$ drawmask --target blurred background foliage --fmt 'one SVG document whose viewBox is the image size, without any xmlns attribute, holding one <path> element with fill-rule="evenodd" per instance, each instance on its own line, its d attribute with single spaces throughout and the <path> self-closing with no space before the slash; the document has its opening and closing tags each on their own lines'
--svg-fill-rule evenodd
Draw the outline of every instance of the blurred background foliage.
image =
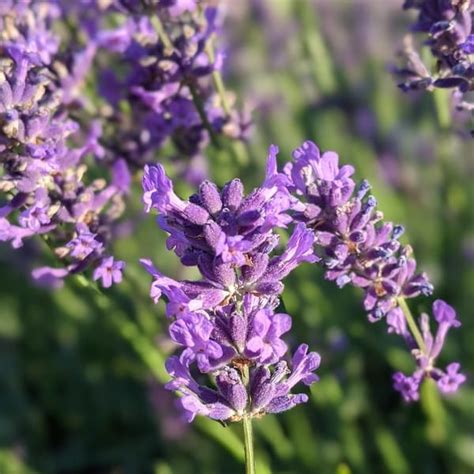
<svg viewBox="0 0 474 474">
<path fill-rule="evenodd" d="M 322 354 L 321 380 L 311 388 L 310 402 L 278 417 L 268 416 L 255 423 L 258 473 L 431 473 L 472 473 L 474 468 L 474 390 L 471 382 L 474 371 L 474 313 L 471 305 L 474 282 L 474 149 L 463 133 L 463 117 L 451 115 L 448 95 L 402 95 L 387 70 L 410 19 L 398 0 L 248 0 L 241 2 L 226 1 L 228 14 L 222 40 L 226 51 L 226 85 L 237 93 L 236 98 L 252 107 L 255 124 L 246 165 L 236 163 L 227 150 L 208 150 L 212 178 L 220 185 L 233 176 L 241 177 L 249 189 L 261 180 L 268 144 L 279 144 L 281 164 L 304 139 L 314 139 L 322 149 L 338 150 L 343 162 L 356 165 L 358 178 L 369 178 L 385 217 L 406 226 L 404 241 L 412 244 L 421 268 L 429 273 L 436 286 L 435 295 L 456 307 L 464 326 L 451 334 L 443 358 L 462 361 L 469 382 L 454 397 L 440 400 L 427 383 L 420 403 L 407 406 L 391 388 L 391 375 L 394 370 L 411 371 L 413 362 L 398 339 L 387 334 L 383 324 L 369 324 L 361 308 L 361 293 L 351 289 L 338 290 L 316 266 L 303 265 L 286 282 L 284 305 L 295 321 L 289 345 L 305 341 Z M 172 349 L 166 337 L 163 305 L 154 306 L 148 296 L 149 278 L 136 262 L 141 257 L 152 257 L 167 273 L 190 277 L 164 249 L 164 234 L 157 230 L 153 219 L 142 217 L 139 182 L 127 212 L 136 228 L 118 243 L 117 255 L 128 262 L 124 283 L 99 295 L 77 278 L 55 293 L 33 286 L 28 275 L 41 244 L 29 245 L 20 253 L 0 246 L 0 474 L 67 473 L 152 473 L 157 474 L 226 473 L 243 472 L 243 452 L 240 426 L 225 427 L 203 418 L 191 425 L 181 422 L 172 397 L 160 384 L 167 379 L 162 360 Z M 413 300 L 412 310 L 429 311 L 431 300 Z M 180 191 L 188 195 L 192 190 L 183 185 Z"/>
</svg>

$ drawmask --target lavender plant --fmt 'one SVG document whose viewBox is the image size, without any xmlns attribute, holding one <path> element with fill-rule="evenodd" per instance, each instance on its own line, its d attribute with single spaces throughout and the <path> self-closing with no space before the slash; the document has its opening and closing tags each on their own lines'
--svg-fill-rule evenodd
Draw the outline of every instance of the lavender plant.
<svg viewBox="0 0 474 474">
<path fill-rule="evenodd" d="M 434 289 L 427 275 L 418 271 L 412 248 L 400 242 L 404 227 L 385 221 L 366 179 L 356 184 L 352 165 L 340 166 L 336 152 L 321 152 L 313 142 L 306 142 L 293 152 L 293 160 L 277 171 L 277 147 L 270 146 L 264 182 L 247 195 L 238 177 L 221 187 L 206 179 L 208 145 L 221 149 L 248 139 L 250 118 L 236 107 L 233 96 L 224 90 L 221 74 L 224 53 L 214 49 L 214 40 L 222 28 L 222 11 L 214 0 L 6 0 L 0 4 L 0 239 L 20 248 L 26 238 L 41 236 L 61 262 L 61 266 L 35 268 L 34 278 L 51 286 L 60 286 L 66 276 L 83 272 L 106 288 L 121 281 L 125 263 L 111 253 L 119 219 L 126 206 L 132 178 L 143 171 L 143 200 L 146 212 L 157 211 L 159 228 L 168 234 L 166 249 L 175 253 L 182 267 L 192 267 L 201 274 L 196 281 L 164 275 L 148 258 L 140 261 L 153 278 L 149 295 L 155 303 L 165 300 L 171 342 L 177 351 L 166 360 L 167 389 L 177 393 L 184 418 L 190 423 L 198 415 L 226 424 L 243 422 L 247 473 L 255 472 L 252 420 L 286 411 L 308 401 L 308 395 L 297 390 L 300 382 L 310 387 L 316 380 L 321 357 L 305 343 L 293 348 L 286 342 L 293 324 L 283 304 L 284 279 L 303 262 L 323 265 L 325 277 L 340 286 L 353 285 L 364 292 L 363 306 L 371 323 L 385 319 L 389 333 L 400 335 L 415 361 L 413 374 L 394 373 L 393 386 L 407 402 L 418 401 L 423 380 L 432 379 L 442 394 L 454 393 L 466 380 L 458 361 L 441 368 L 437 364 L 449 330 L 461 326 L 454 309 L 441 299 L 432 304 L 433 321 L 423 312 L 417 322 L 406 301 L 419 296 L 431 297 Z M 405 7 L 420 11 L 415 30 L 425 33 L 437 64 L 435 72 L 424 66 L 414 50 L 407 47 L 409 68 L 398 71 L 406 77 L 402 89 L 455 88 L 460 95 L 472 91 L 472 4 L 463 0 L 405 1 Z M 137 323 L 107 295 L 73 287 L 94 314 L 110 313 L 113 327 L 128 341 L 159 380 L 163 380 L 161 347 L 155 348 L 152 341 L 158 326 L 151 316 L 132 311 Z M 336 72 L 318 34 L 312 34 L 311 3 L 293 3 L 303 28 L 301 37 L 308 63 L 329 65 L 310 70 L 322 99 L 337 92 Z M 178 178 L 199 187 L 186 201 L 175 194 L 174 183 L 157 160 L 164 161 Z M 273 18 L 259 2 L 253 2 L 255 12 Z M 135 295 L 129 295 L 132 310 L 141 305 Z M 128 281 L 122 296 L 137 283 Z M 473 107 L 463 100 L 461 107 Z"/>
<path fill-rule="evenodd" d="M 302 224 L 296 225 L 283 252 L 275 253 L 279 240 L 276 230 L 292 223 L 288 213 L 292 200 L 287 188 L 288 180 L 276 170 L 277 147 L 270 147 L 266 176 L 263 184 L 245 197 L 242 182 L 236 178 L 220 189 L 214 183 L 206 181 L 201 184 L 198 192 L 184 202 L 174 192 L 172 183 L 161 165 L 146 167 L 143 180 L 145 211 L 158 210 L 158 225 L 168 233 L 167 248 L 174 251 L 185 266 L 197 266 L 202 276 L 200 281 L 174 280 L 160 273 L 150 260 L 141 261 L 153 278 L 150 295 L 156 303 L 163 295 L 166 299 L 166 313 L 172 322 L 169 328 L 170 338 L 183 350 L 167 359 L 166 368 L 172 379 L 166 387 L 181 393 L 180 403 L 189 422 L 198 414 L 226 422 L 243 421 L 248 472 L 253 472 L 253 453 L 251 429 L 251 418 L 284 411 L 309 400 L 306 394 L 290 392 L 300 381 L 309 386 L 318 379 L 313 372 L 319 367 L 320 357 L 316 352 L 309 352 L 306 344 L 300 345 L 293 354 L 290 366 L 285 359 L 289 348 L 281 337 L 291 329 L 291 316 L 278 312 L 280 294 L 284 290 L 282 281 L 299 263 L 316 261 L 313 251 L 314 234 Z M 214 383 L 205 382 L 202 375 L 210 375 Z"/>
</svg>

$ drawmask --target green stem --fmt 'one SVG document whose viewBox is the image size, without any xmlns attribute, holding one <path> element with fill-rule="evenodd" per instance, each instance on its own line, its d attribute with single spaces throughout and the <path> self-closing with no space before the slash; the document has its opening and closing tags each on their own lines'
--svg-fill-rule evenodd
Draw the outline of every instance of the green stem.
<svg viewBox="0 0 474 474">
<path fill-rule="evenodd" d="M 252 419 L 250 415 L 246 414 L 243 418 L 244 443 L 245 455 L 246 474 L 255 474 L 255 466 L 254 451 L 253 438 Z M 241 370 L 242 376 L 242 380 L 245 386 L 248 387 L 250 379 L 249 368 L 246 364 Z"/>
<path fill-rule="evenodd" d="M 415 339 L 419 348 L 422 352 L 426 352 L 426 347 L 422 336 L 413 316 L 404 298 L 400 297 L 398 300 L 399 305 L 402 311 L 407 322 L 411 332 Z"/>
<path fill-rule="evenodd" d="M 240 141 L 232 140 L 230 146 L 230 151 L 235 162 L 242 166 L 248 165 L 249 159 L 247 151 L 246 144 Z"/>
<path fill-rule="evenodd" d="M 172 42 L 168 36 L 164 27 L 161 21 L 158 16 L 155 14 L 150 17 L 150 20 L 156 31 L 160 39 L 165 47 L 165 55 L 171 55 L 173 51 L 173 46 Z"/>
<path fill-rule="evenodd" d="M 231 110 L 227 100 L 225 88 L 221 73 L 217 70 L 212 71 L 212 79 L 215 87 L 217 91 L 224 111 L 227 116 L 230 116 Z M 214 63 L 215 59 L 214 51 L 212 43 L 212 39 L 209 39 L 205 47 L 206 54 L 207 54 L 211 63 Z"/>
<path fill-rule="evenodd" d="M 448 129 L 451 124 L 451 114 L 449 100 L 450 102 L 451 93 L 449 90 L 439 89 L 434 89 L 433 94 L 434 104 L 439 125 L 443 129 Z"/>
<path fill-rule="evenodd" d="M 219 97 L 222 107 L 227 118 L 231 117 L 231 108 L 228 102 L 224 82 L 220 71 L 214 70 L 212 73 L 212 77 L 213 83 Z M 244 144 L 232 140 L 230 147 L 230 151 L 234 160 L 241 165 L 247 165 L 249 160 L 247 150 Z M 215 58 L 215 54 L 211 37 L 206 44 L 205 51 L 208 56 L 210 62 L 214 64 Z"/>
<path fill-rule="evenodd" d="M 251 417 L 244 416 L 243 421 L 244 439 L 245 451 L 245 456 L 246 474 L 255 474 L 255 464 L 253 444 L 253 437 L 252 422 Z"/>
<path fill-rule="evenodd" d="M 187 81 L 186 83 L 188 86 L 192 96 L 193 101 L 196 107 L 198 113 L 203 124 L 208 131 L 212 142 L 215 147 L 219 149 L 221 148 L 217 137 L 213 128 L 208 119 L 204 106 L 202 99 L 199 94 L 194 83 L 193 85 L 192 81 Z"/>
<path fill-rule="evenodd" d="M 314 8 L 309 1 L 305 0 L 301 2 L 294 2 L 295 11 L 300 23 L 300 31 L 304 53 L 310 62 L 312 75 L 318 87 L 323 94 L 330 94 L 335 92 L 337 87 L 332 61 L 324 40 L 321 34 L 316 13 Z"/>
</svg>

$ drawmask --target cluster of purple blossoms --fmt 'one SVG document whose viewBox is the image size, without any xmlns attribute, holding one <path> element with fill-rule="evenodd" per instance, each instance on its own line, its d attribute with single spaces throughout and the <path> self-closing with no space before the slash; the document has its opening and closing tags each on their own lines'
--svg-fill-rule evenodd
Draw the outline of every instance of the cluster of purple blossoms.
<svg viewBox="0 0 474 474">
<path fill-rule="evenodd" d="M 423 341 L 409 333 L 403 309 L 404 300 L 421 295 L 431 295 L 433 288 L 426 275 L 416 271 L 416 263 L 409 246 L 403 246 L 398 240 L 404 231 L 402 227 L 383 220 L 383 214 L 377 210 L 376 198 L 369 194 L 370 184 L 364 180 L 357 187 L 352 178 L 354 167 L 347 165 L 340 167 L 337 154 L 329 151 L 322 154 L 314 143 L 308 141 L 293 152 L 293 162 L 286 165 L 284 171 L 290 183 L 288 188 L 299 200 L 292 205 L 294 219 L 303 223 L 313 231 L 318 257 L 326 269 L 326 278 L 335 281 L 339 287 L 351 284 L 364 290 L 364 307 L 368 313 L 369 321 L 374 322 L 385 317 L 390 331 L 404 337 L 417 362 L 417 370 L 411 378 L 400 374 L 395 374 L 395 387 L 408 400 L 416 399 L 419 385 L 423 377 L 430 377 L 436 380 L 441 391 L 446 392 L 455 391 L 466 377 L 458 373 L 459 364 L 450 364 L 445 372 L 433 367 L 434 361 L 439 354 L 449 328 L 459 326 L 454 310 L 441 300 L 434 303 L 434 315 L 439 327 L 433 342 L 429 328 L 427 315 L 422 316 L 420 322 Z"/>
<path fill-rule="evenodd" d="M 305 394 L 294 394 L 290 391 L 300 380 L 308 386 L 318 379 L 313 372 L 319 367 L 320 357 L 303 343 L 296 350 L 289 365 L 285 359 L 289 348 L 281 337 L 291 329 L 290 315 L 276 312 L 283 287 L 281 280 L 302 262 L 316 262 L 313 252 L 314 234 L 302 224 L 296 225 L 282 253 L 274 254 L 280 240 L 275 229 L 286 227 L 292 220 L 288 213 L 293 201 L 288 191 L 286 177 L 277 172 L 276 161 L 277 147 L 270 148 L 266 177 L 262 185 L 245 196 L 241 181 L 235 178 L 220 189 L 213 183 L 204 180 L 197 193 L 184 202 L 174 193 L 172 183 L 161 165 L 146 167 L 143 181 L 145 209 L 159 211 L 158 225 L 169 234 L 166 247 L 178 255 L 183 265 L 197 266 L 203 276 L 200 281 L 178 281 L 162 275 L 148 259 L 141 262 L 153 277 L 150 296 L 157 302 L 163 295 L 166 300 L 166 314 L 171 320 L 169 331 L 171 338 L 183 351 L 167 360 L 166 367 L 172 379 L 166 387 L 181 393 L 180 403 L 189 421 L 197 414 L 224 421 L 234 421 L 287 410 L 309 399 Z M 203 374 L 209 374 L 215 382 L 212 386 L 205 384 Z"/>
<path fill-rule="evenodd" d="M 98 15 L 99 20 L 92 28 L 89 18 L 83 28 L 101 51 L 101 56 L 108 66 L 102 69 L 99 76 L 99 90 L 107 102 L 107 122 L 113 124 L 113 128 L 104 127 L 103 139 L 105 148 L 112 151 L 112 159 L 118 155 L 125 160 L 131 168 L 142 169 L 144 165 L 155 161 L 157 151 L 172 144 L 169 158 L 182 178 L 194 184 L 201 182 L 207 176 L 206 163 L 203 152 L 211 140 L 220 146 L 220 136 L 233 140 L 244 140 L 248 137 L 250 122 L 249 115 L 234 108 L 233 98 L 223 91 L 218 95 L 213 79 L 223 64 L 223 54 L 214 52 L 213 39 L 219 31 L 221 20 L 220 10 L 210 2 L 182 1 L 147 2 L 122 0 L 113 2 Z M 118 24 L 115 28 L 106 27 L 110 13 Z M 117 126 L 121 131 L 119 139 L 114 132 Z"/>
<path fill-rule="evenodd" d="M 471 0 L 405 0 L 404 9 L 418 9 L 418 17 L 412 28 L 413 32 L 426 34 L 426 39 L 424 44 L 430 47 L 432 54 L 436 61 L 436 71 L 425 65 L 414 48 L 411 36 L 406 38 L 403 54 L 406 64 L 404 68 L 394 71 L 405 79 L 400 85 L 403 91 L 439 88 L 449 88 L 456 89 L 459 96 L 474 90 L 474 65 L 471 58 L 474 53 L 474 33 L 473 29 L 474 5 Z M 459 107 L 473 110 L 473 104 L 459 100 Z"/>
<path fill-rule="evenodd" d="M 61 286 L 63 277 L 91 268 L 95 280 L 101 279 L 104 288 L 120 281 L 124 264 L 108 254 L 107 249 L 117 232 L 116 220 L 122 214 L 130 183 L 130 173 L 156 160 L 156 153 L 172 144 L 175 155 L 170 159 L 182 177 L 192 182 L 201 182 L 207 174 L 203 151 L 211 139 L 225 135 L 233 139 L 243 139 L 248 131 L 249 119 L 235 110 L 212 88 L 211 79 L 222 63 L 222 54 L 215 54 L 210 43 L 219 26 L 217 8 L 193 1 L 112 1 L 80 0 L 76 2 L 49 0 L 26 0 L 0 4 L 0 128 L 0 162 L 3 168 L 0 185 L 4 198 L 0 212 L 0 241 L 11 241 L 14 247 L 20 247 L 26 237 L 41 234 L 62 262 L 62 268 L 44 267 L 34 270 L 33 275 L 38 281 L 54 286 Z M 89 77 L 97 77 L 97 90 L 90 91 Z M 107 178 L 92 179 L 90 174 Z"/>
<path fill-rule="evenodd" d="M 351 284 L 364 290 L 364 305 L 371 323 L 385 318 L 390 333 L 398 334 L 404 339 L 416 361 L 417 367 L 413 375 L 394 374 L 394 386 L 407 401 L 416 400 L 421 381 L 425 378 L 434 379 L 442 393 L 454 392 L 466 380 L 457 363 L 449 364 L 445 371 L 435 367 L 449 328 L 460 325 L 452 308 L 442 301 L 436 301 L 433 308 L 434 318 L 438 325 L 435 336 L 431 335 L 428 315 L 421 315 L 419 329 L 406 313 L 405 299 L 432 294 L 433 287 L 425 274 L 417 272 L 411 248 L 398 242 L 404 228 L 385 221 L 365 179 L 357 186 L 352 178 L 354 167 L 347 165 L 340 167 L 338 156 L 335 152 L 321 153 L 314 143 L 306 142 L 293 152 L 293 161 L 284 167 L 283 173 L 278 172 L 276 164 L 277 147 L 270 148 L 265 180 L 261 186 L 245 197 L 241 181 L 235 178 L 220 189 L 214 184 L 204 180 L 197 193 L 184 202 L 174 192 L 172 183 L 161 166 L 146 166 L 143 181 L 145 210 L 158 210 L 158 225 L 169 234 L 167 248 L 174 251 L 184 266 L 197 266 L 203 277 L 199 282 L 177 281 L 164 276 L 147 259 L 142 262 L 153 277 L 151 296 L 157 302 L 163 294 L 167 300 L 166 315 L 174 320 L 169 328 L 172 340 L 184 348 L 180 356 L 170 357 L 166 367 L 173 378 L 168 387 L 184 394 L 181 402 L 191 420 L 197 412 L 219 419 L 234 419 L 288 408 L 305 399 L 290 394 L 290 389 L 298 380 L 313 381 L 313 376 L 304 367 L 316 367 L 319 360 L 316 355 L 306 358 L 307 346 L 301 346 L 294 356 L 292 374 L 280 384 L 280 365 L 286 369 L 286 362 L 280 362 L 288 348 L 281 338 L 292 326 L 289 315 L 275 313 L 283 287 L 282 279 L 301 262 L 320 262 L 326 269 L 326 277 L 341 287 Z M 253 379 L 261 372 L 264 388 L 272 381 L 275 385 L 269 393 L 278 395 L 278 402 L 265 398 L 267 406 L 254 402 L 262 397 Z M 279 244 L 275 228 L 286 228 L 294 223 L 294 229 L 282 254 L 272 255 Z M 213 373 L 217 388 L 211 390 L 198 384 L 190 374 L 194 366 L 199 373 Z M 246 380 L 244 370 L 250 369 L 250 379 Z"/>
<path fill-rule="evenodd" d="M 105 179 L 86 180 L 87 167 L 84 161 L 88 155 L 101 156 L 102 149 L 97 139 L 97 128 L 94 124 L 87 130 L 71 118 L 71 112 L 79 103 L 79 91 L 87 70 L 88 59 L 93 53 L 89 46 L 75 52 L 60 51 L 60 39 L 51 29 L 63 13 L 56 2 L 26 0 L 21 2 L 8 2 L 0 6 L 0 159 L 1 168 L 0 185 L 3 201 L 0 211 L 0 241 L 10 241 L 14 248 L 22 246 L 23 239 L 40 234 L 65 265 L 57 268 L 44 267 L 34 270 L 33 276 L 39 280 L 52 285 L 59 285 L 66 275 L 80 272 L 87 268 L 94 268 L 94 279 L 101 279 L 104 286 L 120 281 L 123 264 L 107 254 L 107 245 L 110 240 L 113 222 L 123 211 L 123 195 L 127 192 L 129 177 L 123 161 L 117 161 L 112 170 L 109 184 Z M 82 68 L 76 67 L 79 61 Z"/>
</svg>

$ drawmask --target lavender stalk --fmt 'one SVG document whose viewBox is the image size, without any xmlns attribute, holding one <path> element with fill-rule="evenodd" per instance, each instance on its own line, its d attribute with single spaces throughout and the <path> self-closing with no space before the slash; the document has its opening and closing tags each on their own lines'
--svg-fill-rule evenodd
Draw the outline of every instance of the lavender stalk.
<svg viewBox="0 0 474 474">
<path fill-rule="evenodd" d="M 277 148 L 272 146 L 269 153 L 266 175 L 264 183 L 245 197 L 242 183 L 236 178 L 220 189 L 213 183 L 206 181 L 201 184 L 198 192 L 185 201 L 175 194 L 172 183 L 161 166 L 146 167 L 143 182 L 145 211 L 158 210 L 158 225 L 169 234 L 167 248 L 174 251 L 185 266 L 197 266 L 203 278 L 197 281 L 175 280 L 163 275 L 147 258 L 141 262 L 153 277 L 150 294 L 156 303 L 163 295 L 166 300 L 166 313 L 171 321 L 169 329 L 170 337 L 182 351 L 177 355 L 173 355 L 166 361 L 166 368 L 172 379 L 165 387 L 181 394 L 180 403 L 188 422 L 201 415 L 227 423 L 243 421 L 247 472 L 255 472 L 251 423 L 254 418 L 288 410 L 308 400 L 307 394 L 291 394 L 292 388 L 299 382 L 309 385 L 318 379 L 313 372 L 319 367 L 320 357 L 316 352 L 308 352 L 308 345 L 301 344 L 293 354 L 290 366 L 287 361 L 288 346 L 281 337 L 291 329 L 291 316 L 277 312 L 280 295 L 284 287 L 281 280 L 302 262 L 315 262 L 312 232 L 302 224 L 296 225 L 284 250 L 276 253 L 279 239 L 275 229 L 289 226 L 293 220 L 288 214 L 292 200 L 287 188 L 289 179 L 277 172 L 276 162 Z M 206 382 L 208 374 L 212 381 Z"/>
<path fill-rule="evenodd" d="M 304 222 L 314 233 L 316 246 L 320 260 L 326 269 L 326 278 L 334 281 L 340 287 L 351 284 L 364 290 L 364 304 L 370 323 L 385 319 L 388 325 L 388 332 L 401 336 L 414 357 L 417 368 L 411 377 L 398 372 L 394 376 L 394 386 L 402 395 L 406 401 L 418 400 L 420 384 L 426 378 L 432 378 L 441 392 L 445 394 L 455 392 L 466 378 L 459 370 L 460 366 L 457 362 L 449 364 L 444 371 L 436 367 L 436 361 L 441 351 L 450 328 L 460 326 L 453 308 L 440 299 L 433 303 L 433 314 L 438 326 L 435 335 L 431 332 L 428 314 L 422 314 L 417 324 L 405 301 L 420 295 L 430 296 L 434 289 L 426 274 L 416 272 L 416 264 L 411 247 L 402 245 L 398 240 L 404 231 L 403 227 L 384 221 L 382 212 L 378 211 L 375 197 L 369 194 L 370 184 L 364 180 L 357 186 L 351 177 L 355 170 L 350 164 L 340 167 L 338 155 L 331 151 L 321 153 L 314 143 L 308 141 L 293 152 L 293 162 L 285 166 L 285 174 L 291 181 L 290 190 L 297 199 L 293 206 L 295 219 Z"/>
<path fill-rule="evenodd" d="M 418 345 L 418 348 L 423 351 L 426 351 L 425 343 L 409 307 L 408 306 L 404 298 L 400 297 L 397 301 L 401 309 L 406 320 L 410 330 Z"/>
</svg>

